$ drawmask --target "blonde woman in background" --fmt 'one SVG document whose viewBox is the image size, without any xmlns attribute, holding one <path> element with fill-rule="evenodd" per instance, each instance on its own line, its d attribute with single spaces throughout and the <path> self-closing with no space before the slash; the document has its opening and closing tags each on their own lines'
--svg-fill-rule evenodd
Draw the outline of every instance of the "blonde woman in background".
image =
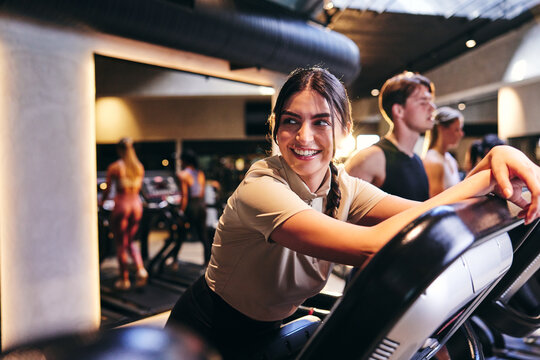
<svg viewBox="0 0 540 360">
<path fill-rule="evenodd" d="M 456 148 L 464 135 L 463 130 L 464 119 L 462 114 L 458 110 L 448 107 L 442 107 L 436 110 L 435 121 L 435 125 L 430 133 L 429 148 L 423 159 L 423 163 L 428 177 L 430 198 L 456 184 L 461 180 L 459 173 L 458 164 L 455 158 L 448 151 Z"/>
<path fill-rule="evenodd" d="M 132 140 L 128 138 L 122 138 L 117 145 L 117 151 L 120 159 L 110 164 L 107 170 L 106 186 L 100 205 L 108 198 L 112 184 L 116 183 L 116 194 L 114 199 L 115 205 L 111 215 L 111 224 L 116 243 L 120 277 L 115 283 L 115 287 L 121 290 L 128 290 L 131 286 L 128 268 L 128 253 L 137 267 L 136 280 L 136 286 L 145 286 L 148 277 L 139 250 L 133 243 L 134 237 L 137 232 L 143 212 L 142 202 L 139 195 L 142 185 L 144 173 L 144 168 L 138 159 L 134 149 Z"/>
</svg>

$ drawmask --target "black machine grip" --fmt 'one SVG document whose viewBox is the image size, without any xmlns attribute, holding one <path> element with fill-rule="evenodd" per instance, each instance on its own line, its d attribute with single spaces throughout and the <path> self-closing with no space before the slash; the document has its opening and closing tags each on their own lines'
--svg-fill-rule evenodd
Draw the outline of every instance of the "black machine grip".
<svg viewBox="0 0 540 360">
<path fill-rule="evenodd" d="M 495 248 L 503 243 L 509 247 L 506 271 L 511 264 L 512 250 L 510 240 L 500 239 L 511 229 L 521 224 L 522 220 L 516 218 L 516 209 L 500 198 L 486 196 L 451 205 L 434 208 L 416 219 L 399 233 L 356 274 L 343 296 L 336 304 L 297 359 L 353 358 L 358 359 L 402 359 L 404 355 L 396 355 L 403 349 L 414 345 L 399 342 L 387 337 L 397 323 L 405 317 L 416 302 L 424 299 L 427 288 L 455 263 L 470 261 L 462 257 L 492 241 L 496 241 Z M 484 297 L 502 275 L 498 269 L 489 279 L 484 278 L 485 288 L 462 300 L 466 304 L 434 328 L 442 341 L 446 341 L 467 318 L 479 302 L 475 297 Z M 478 268 L 474 263 L 464 266 L 474 270 Z"/>
</svg>

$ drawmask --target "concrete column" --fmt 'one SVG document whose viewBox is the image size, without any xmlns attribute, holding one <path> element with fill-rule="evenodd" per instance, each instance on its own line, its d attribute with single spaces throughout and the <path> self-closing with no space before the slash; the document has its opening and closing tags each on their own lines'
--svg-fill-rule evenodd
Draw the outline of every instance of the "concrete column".
<svg viewBox="0 0 540 360">
<path fill-rule="evenodd" d="M 99 323 L 99 271 L 97 227 L 94 98 L 95 96 L 93 55 L 82 36 L 62 30 L 14 20 L 0 14 L 0 150 L 0 251 L 1 333 L 3 349 L 40 337 L 62 332 L 95 329 Z"/>
</svg>

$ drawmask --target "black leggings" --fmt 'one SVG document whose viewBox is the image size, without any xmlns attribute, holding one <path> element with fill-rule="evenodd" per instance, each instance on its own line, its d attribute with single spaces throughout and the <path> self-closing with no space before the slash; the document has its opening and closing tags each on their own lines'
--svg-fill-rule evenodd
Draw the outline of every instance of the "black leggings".
<svg viewBox="0 0 540 360">
<path fill-rule="evenodd" d="M 206 264 L 209 262 L 211 254 L 211 248 L 213 239 L 208 239 L 206 227 L 206 205 L 203 198 L 190 198 L 187 205 L 185 212 L 186 217 L 186 221 L 189 222 L 191 227 L 195 230 L 200 241 L 202 242 L 204 251 L 204 263 Z"/>
<path fill-rule="evenodd" d="M 186 291 L 176 303 L 165 326 L 177 325 L 189 327 L 211 343 L 222 355 L 225 360 L 247 359 L 258 350 L 257 345 L 263 343 L 266 335 L 280 327 L 281 321 L 264 322 L 251 319 L 230 306 L 218 295 L 209 288 L 203 275 L 191 286 Z"/>
</svg>

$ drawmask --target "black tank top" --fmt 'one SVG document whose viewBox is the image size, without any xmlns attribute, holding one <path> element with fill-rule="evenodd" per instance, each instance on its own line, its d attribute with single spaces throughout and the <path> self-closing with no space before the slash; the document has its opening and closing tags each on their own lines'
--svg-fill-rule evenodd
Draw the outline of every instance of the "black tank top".
<svg viewBox="0 0 540 360">
<path fill-rule="evenodd" d="M 386 177 L 381 189 L 390 194 L 402 197 L 411 200 L 424 201 L 429 198 L 429 185 L 426 173 L 422 162 L 418 155 L 415 154 L 411 157 L 401 151 L 391 142 L 388 139 L 384 138 L 375 144 L 383 150 L 386 160 Z"/>
</svg>

